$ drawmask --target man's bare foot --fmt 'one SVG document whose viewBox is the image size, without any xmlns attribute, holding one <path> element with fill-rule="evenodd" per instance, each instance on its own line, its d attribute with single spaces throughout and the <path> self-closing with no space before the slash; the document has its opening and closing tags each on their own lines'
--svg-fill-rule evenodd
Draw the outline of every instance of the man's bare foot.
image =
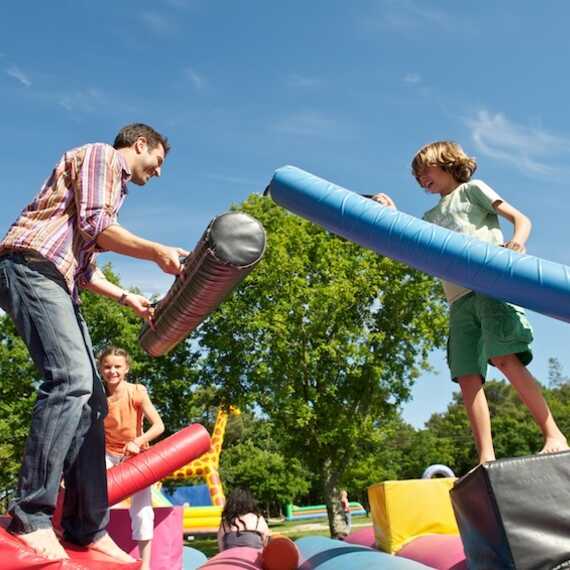
<svg viewBox="0 0 570 570">
<path fill-rule="evenodd" d="M 111 557 L 118 561 L 127 563 L 136 562 L 136 559 L 132 557 L 121 549 L 107 533 L 89 545 L 90 549 L 98 551 Z"/>
<path fill-rule="evenodd" d="M 24 542 L 38 554 L 50 560 L 57 560 L 68 559 L 69 557 L 62 546 L 59 542 L 54 531 L 51 527 L 49 528 L 43 528 L 29 533 L 15 535 Z"/>
<path fill-rule="evenodd" d="M 557 452 L 566 451 L 570 449 L 567 442 L 566 438 L 562 435 L 555 437 L 546 437 L 544 446 L 539 454 L 555 453 Z"/>
</svg>

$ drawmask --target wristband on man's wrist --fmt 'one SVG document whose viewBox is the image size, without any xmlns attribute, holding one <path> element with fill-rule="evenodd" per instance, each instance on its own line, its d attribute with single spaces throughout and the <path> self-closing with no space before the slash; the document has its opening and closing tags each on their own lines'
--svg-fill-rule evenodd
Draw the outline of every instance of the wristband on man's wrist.
<svg viewBox="0 0 570 570">
<path fill-rule="evenodd" d="M 124 291 L 118 301 L 120 305 L 126 305 L 126 300 L 129 294 L 128 292 Z"/>
</svg>

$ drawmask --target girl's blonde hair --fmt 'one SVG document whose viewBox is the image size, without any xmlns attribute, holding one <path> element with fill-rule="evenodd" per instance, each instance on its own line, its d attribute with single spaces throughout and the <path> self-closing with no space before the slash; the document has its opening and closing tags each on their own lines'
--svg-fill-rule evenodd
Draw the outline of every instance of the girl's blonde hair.
<svg viewBox="0 0 570 570">
<path fill-rule="evenodd" d="M 98 358 L 98 363 L 100 367 L 104 359 L 108 356 L 117 356 L 125 358 L 128 367 L 130 368 L 131 364 L 131 359 L 129 353 L 124 349 L 114 346 L 109 346 L 104 349 L 99 353 Z"/>
<path fill-rule="evenodd" d="M 457 181 L 462 183 L 470 180 L 477 167 L 475 159 L 468 156 L 460 145 L 452 141 L 435 141 L 424 146 L 417 152 L 412 161 L 411 165 L 412 173 L 418 182 L 423 171 L 426 167 L 433 166 L 439 167 L 453 176 Z"/>
</svg>

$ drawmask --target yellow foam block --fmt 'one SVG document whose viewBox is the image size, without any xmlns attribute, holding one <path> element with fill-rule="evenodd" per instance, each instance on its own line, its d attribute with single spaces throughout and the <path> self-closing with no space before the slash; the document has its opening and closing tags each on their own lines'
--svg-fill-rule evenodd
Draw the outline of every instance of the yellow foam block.
<svg viewBox="0 0 570 570">
<path fill-rule="evenodd" d="M 216 516 L 220 517 L 223 510 L 223 506 L 198 506 L 192 507 L 184 506 L 184 516 L 193 517 L 191 516 L 202 517 L 209 517 Z"/>
<path fill-rule="evenodd" d="M 198 528 L 218 528 L 220 524 L 223 507 L 219 506 L 204 506 L 200 507 L 184 507 L 183 522 L 185 530 L 188 530 Z"/>
<path fill-rule="evenodd" d="M 373 485 L 368 488 L 369 501 L 374 524 L 376 543 L 379 548 L 391 554 L 395 553 L 414 538 L 430 534 L 440 534 L 459 535 L 458 529 L 452 508 L 449 492 L 456 478 L 436 478 L 432 479 L 389 481 Z"/>
</svg>

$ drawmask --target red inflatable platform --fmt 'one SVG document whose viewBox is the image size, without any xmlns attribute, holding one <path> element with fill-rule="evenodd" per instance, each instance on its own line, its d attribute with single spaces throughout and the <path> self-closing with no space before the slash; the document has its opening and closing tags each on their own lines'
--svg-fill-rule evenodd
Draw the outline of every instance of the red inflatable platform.
<svg viewBox="0 0 570 570">
<path fill-rule="evenodd" d="M 0 517 L 0 570 L 112 570 L 139 570 L 140 562 L 130 564 L 120 563 L 101 553 L 93 550 L 72 545 L 63 545 L 71 559 L 58 561 L 50 561 L 35 553 L 32 549 L 16 536 L 9 533 L 5 530 L 9 521 L 9 517 Z"/>
</svg>

